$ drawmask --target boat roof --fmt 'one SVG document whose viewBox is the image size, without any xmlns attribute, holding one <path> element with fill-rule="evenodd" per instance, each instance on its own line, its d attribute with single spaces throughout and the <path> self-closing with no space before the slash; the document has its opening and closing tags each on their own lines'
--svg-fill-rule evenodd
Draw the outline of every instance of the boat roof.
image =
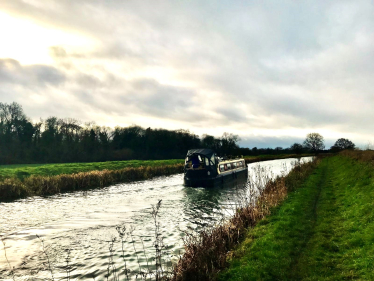
<svg viewBox="0 0 374 281">
<path fill-rule="evenodd" d="M 218 163 L 221 164 L 225 164 L 234 162 L 243 161 L 244 161 L 244 158 L 238 158 L 234 159 L 230 159 L 224 160 Z"/>
<path fill-rule="evenodd" d="M 187 157 L 192 155 L 195 154 L 199 154 L 205 156 L 209 158 L 215 153 L 214 150 L 210 149 L 204 148 L 202 149 L 194 149 L 188 150 L 187 155 Z"/>
</svg>

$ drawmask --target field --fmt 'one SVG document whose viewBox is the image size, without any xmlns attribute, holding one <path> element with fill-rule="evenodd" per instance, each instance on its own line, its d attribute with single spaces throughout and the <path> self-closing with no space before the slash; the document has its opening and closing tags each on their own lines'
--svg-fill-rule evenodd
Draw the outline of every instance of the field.
<svg viewBox="0 0 374 281">
<path fill-rule="evenodd" d="M 345 280 L 349 279 L 366 280 L 374 280 L 374 181 L 374 170 L 371 164 L 340 156 L 324 158 L 321 163 L 315 171 L 304 183 L 302 187 L 291 193 L 282 205 L 272 210 L 273 213 L 247 232 L 244 241 L 235 249 L 229 262 L 229 268 L 220 273 L 219 280 Z"/>
<path fill-rule="evenodd" d="M 0 165 L 0 181 L 9 178 L 14 178 L 23 179 L 31 175 L 40 176 L 51 176 L 63 174 L 73 174 L 83 172 L 110 170 L 118 170 L 126 168 L 149 167 L 155 167 L 169 165 L 180 164 L 184 163 L 184 159 L 174 159 L 170 160 L 139 160 L 117 161 L 86 163 L 74 163 L 52 164 L 37 164 L 15 165 Z"/>
</svg>

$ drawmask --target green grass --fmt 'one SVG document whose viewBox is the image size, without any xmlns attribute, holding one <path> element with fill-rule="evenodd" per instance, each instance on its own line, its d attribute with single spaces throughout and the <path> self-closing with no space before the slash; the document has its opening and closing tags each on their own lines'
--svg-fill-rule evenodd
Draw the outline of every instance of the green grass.
<svg viewBox="0 0 374 281">
<path fill-rule="evenodd" d="M 338 156 L 330 158 L 325 158 L 311 176 L 305 181 L 303 185 L 290 195 L 282 205 L 273 210 L 272 215 L 262 221 L 254 228 L 249 230 L 244 241 L 234 252 L 229 268 L 220 274 L 219 280 L 345 280 L 349 279 L 366 280 L 374 280 L 374 171 L 372 166 L 345 157 Z"/>
<path fill-rule="evenodd" d="M 171 160 L 139 160 L 117 161 L 100 162 L 84 163 L 74 163 L 52 164 L 33 164 L 23 165 L 25 164 L 17 165 L 0 165 L 0 180 L 3 180 L 7 178 L 15 178 L 22 179 L 31 175 L 44 176 L 48 176 L 64 174 L 70 174 L 82 172 L 86 172 L 100 170 L 117 170 L 129 167 L 152 166 L 152 167 L 159 166 L 179 164 L 184 163 L 184 159 L 173 159 Z"/>
</svg>

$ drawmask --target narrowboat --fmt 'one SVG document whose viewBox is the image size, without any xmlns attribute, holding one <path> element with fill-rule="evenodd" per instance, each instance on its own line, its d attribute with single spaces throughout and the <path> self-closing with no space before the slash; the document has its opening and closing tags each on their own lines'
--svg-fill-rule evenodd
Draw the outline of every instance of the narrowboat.
<svg viewBox="0 0 374 281">
<path fill-rule="evenodd" d="M 184 185 L 194 187 L 213 187 L 218 185 L 225 184 L 233 180 L 240 178 L 246 180 L 248 175 L 248 170 L 244 159 L 222 159 L 216 155 L 214 151 L 210 149 L 192 149 L 187 152 L 184 169 Z"/>
</svg>

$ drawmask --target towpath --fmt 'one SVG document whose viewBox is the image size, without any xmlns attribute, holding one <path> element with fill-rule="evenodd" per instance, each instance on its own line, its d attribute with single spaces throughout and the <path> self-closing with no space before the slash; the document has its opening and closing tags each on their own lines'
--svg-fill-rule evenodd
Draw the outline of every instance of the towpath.
<svg viewBox="0 0 374 281">
<path fill-rule="evenodd" d="M 230 267 L 219 276 L 219 280 L 345 280 L 349 279 L 366 280 L 374 280 L 374 171 L 373 166 L 344 157 L 338 156 L 324 159 L 315 171 L 299 189 L 289 195 L 288 199 L 279 207 L 273 210 L 272 214 L 248 232 L 245 240 L 235 251 L 235 257 L 230 262 Z"/>
</svg>

